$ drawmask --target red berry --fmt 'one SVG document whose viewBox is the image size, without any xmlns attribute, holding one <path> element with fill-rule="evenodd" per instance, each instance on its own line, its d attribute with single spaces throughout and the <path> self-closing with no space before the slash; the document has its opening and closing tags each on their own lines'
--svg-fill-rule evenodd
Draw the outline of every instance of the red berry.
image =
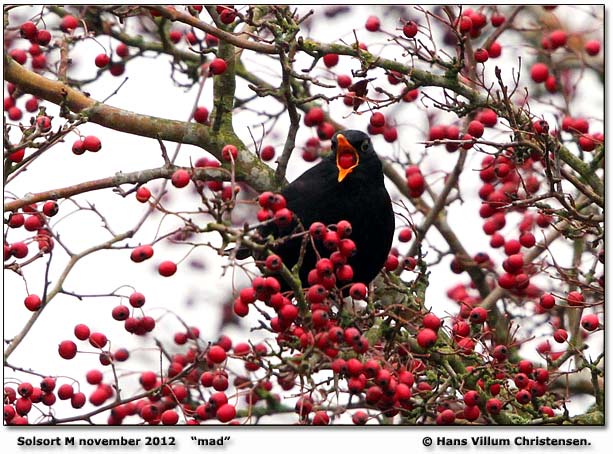
<svg viewBox="0 0 613 454">
<path fill-rule="evenodd" d="M 490 398 L 486 403 L 486 409 L 490 414 L 495 415 L 499 414 L 502 408 L 502 404 L 500 400 L 496 398 Z"/>
<path fill-rule="evenodd" d="M 477 405 L 481 402 L 481 398 L 478 392 L 473 390 L 469 391 L 467 391 L 463 396 L 464 403 L 468 406 L 473 406 Z"/>
<path fill-rule="evenodd" d="M 149 245 L 144 245 L 135 248 L 131 253 L 130 257 L 133 262 L 139 263 L 152 257 L 154 252 L 153 248 Z"/>
<path fill-rule="evenodd" d="M 550 42 L 553 49 L 557 49 L 557 48 L 565 46 L 567 41 L 567 35 L 565 31 L 561 30 L 553 30 L 549 35 L 549 42 Z"/>
<path fill-rule="evenodd" d="M 67 32 L 71 31 L 75 29 L 79 26 L 79 22 L 74 16 L 70 15 L 67 15 L 62 18 L 60 25 L 60 28 L 62 31 Z"/>
<path fill-rule="evenodd" d="M 275 150 L 273 146 L 269 145 L 263 147 L 260 154 L 260 158 L 264 161 L 271 161 L 275 156 Z"/>
<path fill-rule="evenodd" d="M 587 314 L 582 317 L 581 322 L 581 326 L 588 331 L 592 331 L 596 330 L 599 326 L 599 320 L 597 315 L 595 314 Z"/>
<path fill-rule="evenodd" d="M 64 359 L 68 360 L 74 358 L 77 352 L 77 346 L 73 341 L 65 340 L 60 343 L 58 347 L 58 352 L 60 356 Z"/>
<path fill-rule="evenodd" d="M 480 138 L 483 135 L 484 131 L 484 126 L 482 122 L 477 120 L 474 120 L 469 123 L 467 130 L 468 134 L 476 138 Z"/>
<path fill-rule="evenodd" d="M 484 323 L 487 319 L 487 310 L 484 308 L 480 307 L 476 307 L 471 310 L 469 317 L 472 324 L 480 324 Z"/>
<path fill-rule="evenodd" d="M 42 29 L 44 30 L 38 30 L 36 37 L 36 40 L 39 45 L 45 46 L 49 43 L 51 39 L 51 35 L 49 31 Z"/>
<path fill-rule="evenodd" d="M 567 301 L 570 306 L 582 306 L 584 301 L 584 298 L 581 292 L 576 291 L 572 291 L 568 293 L 567 297 Z"/>
<path fill-rule="evenodd" d="M 13 121 L 17 121 L 21 119 L 23 114 L 22 113 L 21 109 L 15 106 L 12 106 L 8 111 L 8 115 L 9 119 Z"/>
<path fill-rule="evenodd" d="M 91 135 L 85 137 L 82 142 L 83 146 L 84 149 L 92 152 L 96 152 L 100 150 L 101 148 L 101 142 L 99 138 L 95 136 Z"/>
<path fill-rule="evenodd" d="M 437 338 L 436 332 L 428 328 L 424 328 L 418 332 L 417 337 L 417 341 L 420 346 L 425 349 L 428 349 L 435 345 Z"/>
<path fill-rule="evenodd" d="M 593 151 L 596 147 L 596 143 L 592 137 L 588 135 L 583 135 L 579 137 L 579 147 L 584 151 L 589 152 Z"/>
<path fill-rule="evenodd" d="M 216 417 L 220 422 L 224 423 L 230 421 L 236 417 L 236 408 L 232 405 L 228 404 L 224 404 L 217 409 L 216 413 Z"/>
<path fill-rule="evenodd" d="M 226 360 L 227 356 L 226 351 L 221 347 L 217 345 L 213 345 L 209 350 L 207 354 L 207 358 L 214 363 L 218 364 L 221 363 Z"/>
<path fill-rule="evenodd" d="M 337 65 L 339 61 L 339 54 L 330 53 L 325 55 L 324 54 L 323 61 L 326 67 L 333 67 Z"/>
<path fill-rule="evenodd" d="M 488 127 L 492 127 L 496 125 L 498 118 L 496 113 L 493 109 L 486 108 L 481 111 L 478 115 L 478 119 L 484 126 Z"/>
<path fill-rule="evenodd" d="M 115 50 L 115 52 L 120 58 L 124 58 L 128 56 L 129 56 L 129 49 L 127 45 L 123 43 L 120 43 Z"/>
<path fill-rule="evenodd" d="M 42 305 L 42 302 L 39 296 L 34 294 L 30 294 L 24 299 L 24 303 L 27 309 L 33 312 L 34 312 L 40 309 Z"/>
<path fill-rule="evenodd" d="M 541 296 L 539 301 L 540 305 L 543 309 L 550 309 L 554 307 L 555 305 L 555 299 L 551 294 L 547 293 L 546 293 Z"/>
<path fill-rule="evenodd" d="M 317 107 L 312 107 L 307 113 L 304 118 L 304 124 L 307 126 L 315 126 L 319 125 L 324 122 L 325 118 L 324 112 L 321 108 Z"/>
<path fill-rule="evenodd" d="M 487 61 L 489 58 L 489 54 L 487 50 L 482 48 L 479 48 L 474 51 L 474 55 L 475 61 L 479 63 L 483 63 Z"/>
<path fill-rule="evenodd" d="M 531 77 L 534 82 L 541 83 L 545 81 L 549 75 L 549 70 L 546 64 L 538 62 L 534 64 L 531 69 Z"/>
<path fill-rule="evenodd" d="M 362 283 L 356 283 L 351 286 L 350 291 L 350 295 L 353 299 L 360 300 L 364 300 L 367 294 L 367 286 Z"/>
<path fill-rule="evenodd" d="M 90 330 L 88 326 L 83 324 L 77 324 L 74 329 L 74 333 L 76 338 L 80 340 L 85 340 L 89 338 L 90 334 Z"/>
<path fill-rule="evenodd" d="M 506 18 L 504 15 L 498 14 L 493 14 L 490 19 L 491 21 L 492 26 L 497 27 L 501 26 L 506 20 Z"/>
<path fill-rule="evenodd" d="M 8 223 L 9 227 L 14 228 L 18 228 L 22 226 L 23 226 L 24 222 L 25 219 L 23 214 L 19 213 L 11 213 Z"/>
<path fill-rule="evenodd" d="M 437 331 L 441 325 L 441 321 L 439 317 L 432 313 L 427 313 L 423 318 L 422 323 L 424 327 L 430 329 L 434 331 Z"/>
<path fill-rule="evenodd" d="M 102 383 L 103 377 L 103 373 L 96 369 L 94 369 L 89 371 L 86 374 L 86 379 L 88 383 L 93 385 Z"/>
<path fill-rule="evenodd" d="M 188 185 L 191 179 L 190 173 L 184 169 L 178 169 L 172 174 L 171 181 L 173 185 L 178 188 L 182 188 Z"/>
<path fill-rule="evenodd" d="M 370 124 L 374 127 L 382 127 L 384 126 L 386 122 L 385 117 L 381 112 L 376 112 L 371 115 L 370 120 Z"/>
<path fill-rule="evenodd" d="M 375 16 L 369 16 L 365 24 L 365 28 L 369 31 L 372 32 L 376 32 L 380 30 L 380 20 Z"/>
<path fill-rule="evenodd" d="M 418 26 L 416 22 L 412 21 L 408 21 L 404 24 L 403 29 L 403 34 L 408 38 L 414 38 L 416 35 L 418 31 Z"/>
<path fill-rule="evenodd" d="M 222 149 L 221 156 L 222 154 L 222 159 L 225 161 L 232 161 L 236 162 L 236 161 L 238 157 L 238 148 L 234 145 L 230 144 L 226 144 Z"/>
<path fill-rule="evenodd" d="M 124 73 L 125 69 L 125 64 L 122 62 L 114 62 L 116 63 L 112 63 L 109 69 L 110 74 L 116 77 L 120 76 Z"/>
<path fill-rule="evenodd" d="M 139 202 L 144 203 L 148 202 L 151 196 L 151 193 L 149 189 L 143 186 L 140 186 L 136 192 L 136 198 Z"/>
<path fill-rule="evenodd" d="M 37 26 L 32 22 L 28 21 L 21 24 L 20 29 L 21 36 L 26 39 L 31 40 L 35 40 L 38 32 Z"/>
<path fill-rule="evenodd" d="M 346 75 L 338 75 L 337 78 L 337 82 L 340 88 L 347 88 L 352 85 L 352 80 L 350 76 Z"/>
<path fill-rule="evenodd" d="M 95 65 L 99 68 L 103 68 L 107 66 L 110 62 L 110 58 L 107 54 L 103 53 L 104 54 L 100 54 L 95 57 Z"/>
<path fill-rule="evenodd" d="M 517 401 L 521 404 L 526 404 L 530 402 L 531 400 L 531 394 L 528 390 L 524 389 L 522 389 L 517 392 L 515 396 Z"/>
<path fill-rule="evenodd" d="M 177 266 L 174 262 L 170 261 L 163 261 L 163 262 L 159 264 L 158 270 L 159 274 L 165 277 L 168 277 L 174 275 L 177 270 Z"/>
<path fill-rule="evenodd" d="M 32 113 L 37 111 L 39 106 L 37 97 L 31 97 L 27 101 L 26 100 L 25 107 L 27 111 Z"/>
<path fill-rule="evenodd" d="M 593 56 L 597 55 L 600 51 L 601 45 L 599 41 L 597 40 L 590 40 L 586 42 L 584 46 L 585 50 L 588 55 Z"/>
<path fill-rule="evenodd" d="M 455 414 L 453 410 L 449 409 L 446 409 L 437 415 L 436 422 L 439 425 L 446 425 L 453 424 L 455 420 Z"/>
<path fill-rule="evenodd" d="M 174 425 L 178 423 L 179 417 L 178 413 L 174 410 L 167 410 L 162 413 L 162 414 L 160 419 L 163 425 Z"/>
<path fill-rule="evenodd" d="M 85 394 L 81 392 L 76 392 L 71 398 L 71 406 L 76 409 L 82 408 L 84 406 L 86 402 L 86 398 Z"/>
<path fill-rule="evenodd" d="M 195 109 L 193 119 L 197 122 L 202 124 L 206 124 L 208 119 L 209 113 L 208 109 L 206 107 L 200 106 Z"/>
<path fill-rule="evenodd" d="M 227 68 L 227 64 L 225 60 L 221 58 L 215 58 L 210 64 L 210 70 L 212 74 L 217 75 L 223 74 L 226 70 Z"/>
<path fill-rule="evenodd" d="M 519 240 L 520 244 L 524 247 L 526 248 L 530 248 L 534 246 L 536 244 L 536 240 L 534 236 L 531 232 L 525 232 L 520 235 Z"/>
<path fill-rule="evenodd" d="M 96 348 L 100 348 L 100 349 L 105 347 L 108 341 L 106 336 L 102 333 L 98 332 L 93 332 L 95 333 L 91 333 L 89 337 L 89 341 L 92 346 Z"/>
</svg>

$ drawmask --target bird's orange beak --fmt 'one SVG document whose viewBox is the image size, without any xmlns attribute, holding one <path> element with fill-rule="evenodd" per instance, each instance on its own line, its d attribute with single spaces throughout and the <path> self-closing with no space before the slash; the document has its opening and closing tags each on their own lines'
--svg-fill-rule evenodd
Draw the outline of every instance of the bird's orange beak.
<svg viewBox="0 0 613 454">
<path fill-rule="evenodd" d="M 338 182 L 342 182 L 353 170 L 359 163 L 359 155 L 356 150 L 342 134 L 337 134 L 337 141 L 336 164 L 339 171 L 338 178 Z"/>
</svg>

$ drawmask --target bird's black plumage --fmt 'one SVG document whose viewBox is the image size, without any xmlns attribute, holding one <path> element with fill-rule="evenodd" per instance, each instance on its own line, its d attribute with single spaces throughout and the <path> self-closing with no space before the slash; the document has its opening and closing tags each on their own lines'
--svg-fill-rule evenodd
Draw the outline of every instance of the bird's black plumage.
<svg viewBox="0 0 613 454">
<path fill-rule="evenodd" d="M 332 139 L 332 153 L 291 183 L 281 192 L 287 201 L 287 206 L 301 222 L 306 230 L 314 222 L 321 222 L 326 225 L 335 224 L 342 220 L 350 222 L 352 226 L 352 233 L 350 237 L 356 244 L 357 251 L 348 261 L 354 272 L 353 282 L 370 283 L 382 268 L 390 250 L 394 231 L 394 216 L 390 198 L 385 188 L 382 164 L 377 155 L 367 134 L 354 130 L 348 130 L 337 133 Z M 284 243 L 273 249 L 290 269 L 298 262 L 302 240 L 296 239 Z M 339 133 L 344 151 L 348 143 L 357 152 L 358 162 L 339 182 L 340 169 L 337 158 L 339 152 Z M 309 241 L 300 271 L 301 282 L 306 286 L 308 272 L 315 267 L 316 255 Z M 314 242 L 322 258 L 329 256 L 330 252 L 318 242 Z M 278 236 L 289 232 L 291 228 L 280 232 L 275 228 L 273 235 Z"/>
</svg>

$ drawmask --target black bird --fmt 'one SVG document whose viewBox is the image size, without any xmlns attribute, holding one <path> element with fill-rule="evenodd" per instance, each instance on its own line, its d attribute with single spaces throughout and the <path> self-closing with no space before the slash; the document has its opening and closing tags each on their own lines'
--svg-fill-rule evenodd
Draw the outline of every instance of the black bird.
<svg viewBox="0 0 613 454">
<path fill-rule="evenodd" d="M 320 222 L 326 225 L 335 224 L 342 220 L 350 221 L 352 228 L 350 238 L 355 242 L 357 252 L 347 260 L 354 270 L 353 282 L 361 282 L 368 285 L 383 267 L 391 247 L 395 224 L 391 200 L 385 188 L 382 165 L 367 134 L 356 130 L 344 130 L 332 136 L 332 153 L 318 164 L 307 171 L 281 191 L 287 202 L 287 206 L 302 223 L 306 230 L 313 222 Z M 282 258 L 284 264 L 290 269 L 298 262 L 302 240 L 298 238 L 283 243 L 272 250 Z M 303 286 L 308 286 L 307 279 L 309 271 L 315 267 L 316 255 L 309 241 L 300 271 L 300 276 Z M 278 237 L 290 232 L 295 228 L 296 223 L 282 231 L 272 225 L 259 231 L 262 236 L 272 235 Z M 328 257 L 330 252 L 317 240 L 316 245 L 321 257 Z M 247 255 L 239 251 L 237 258 L 243 258 Z"/>
</svg>

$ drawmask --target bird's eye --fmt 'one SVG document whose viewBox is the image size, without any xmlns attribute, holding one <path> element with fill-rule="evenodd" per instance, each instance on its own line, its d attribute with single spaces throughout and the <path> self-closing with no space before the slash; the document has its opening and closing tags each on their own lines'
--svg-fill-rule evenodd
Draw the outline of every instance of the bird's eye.
<svg viewBox="0 0 613 454">
<path fill-rule="evenodd" d="M 370 141 L 366 140 L 362 142 L 361 147 L 361 151 L 366 152 L 369 148 L 369 142 Z"/>
</svg>

